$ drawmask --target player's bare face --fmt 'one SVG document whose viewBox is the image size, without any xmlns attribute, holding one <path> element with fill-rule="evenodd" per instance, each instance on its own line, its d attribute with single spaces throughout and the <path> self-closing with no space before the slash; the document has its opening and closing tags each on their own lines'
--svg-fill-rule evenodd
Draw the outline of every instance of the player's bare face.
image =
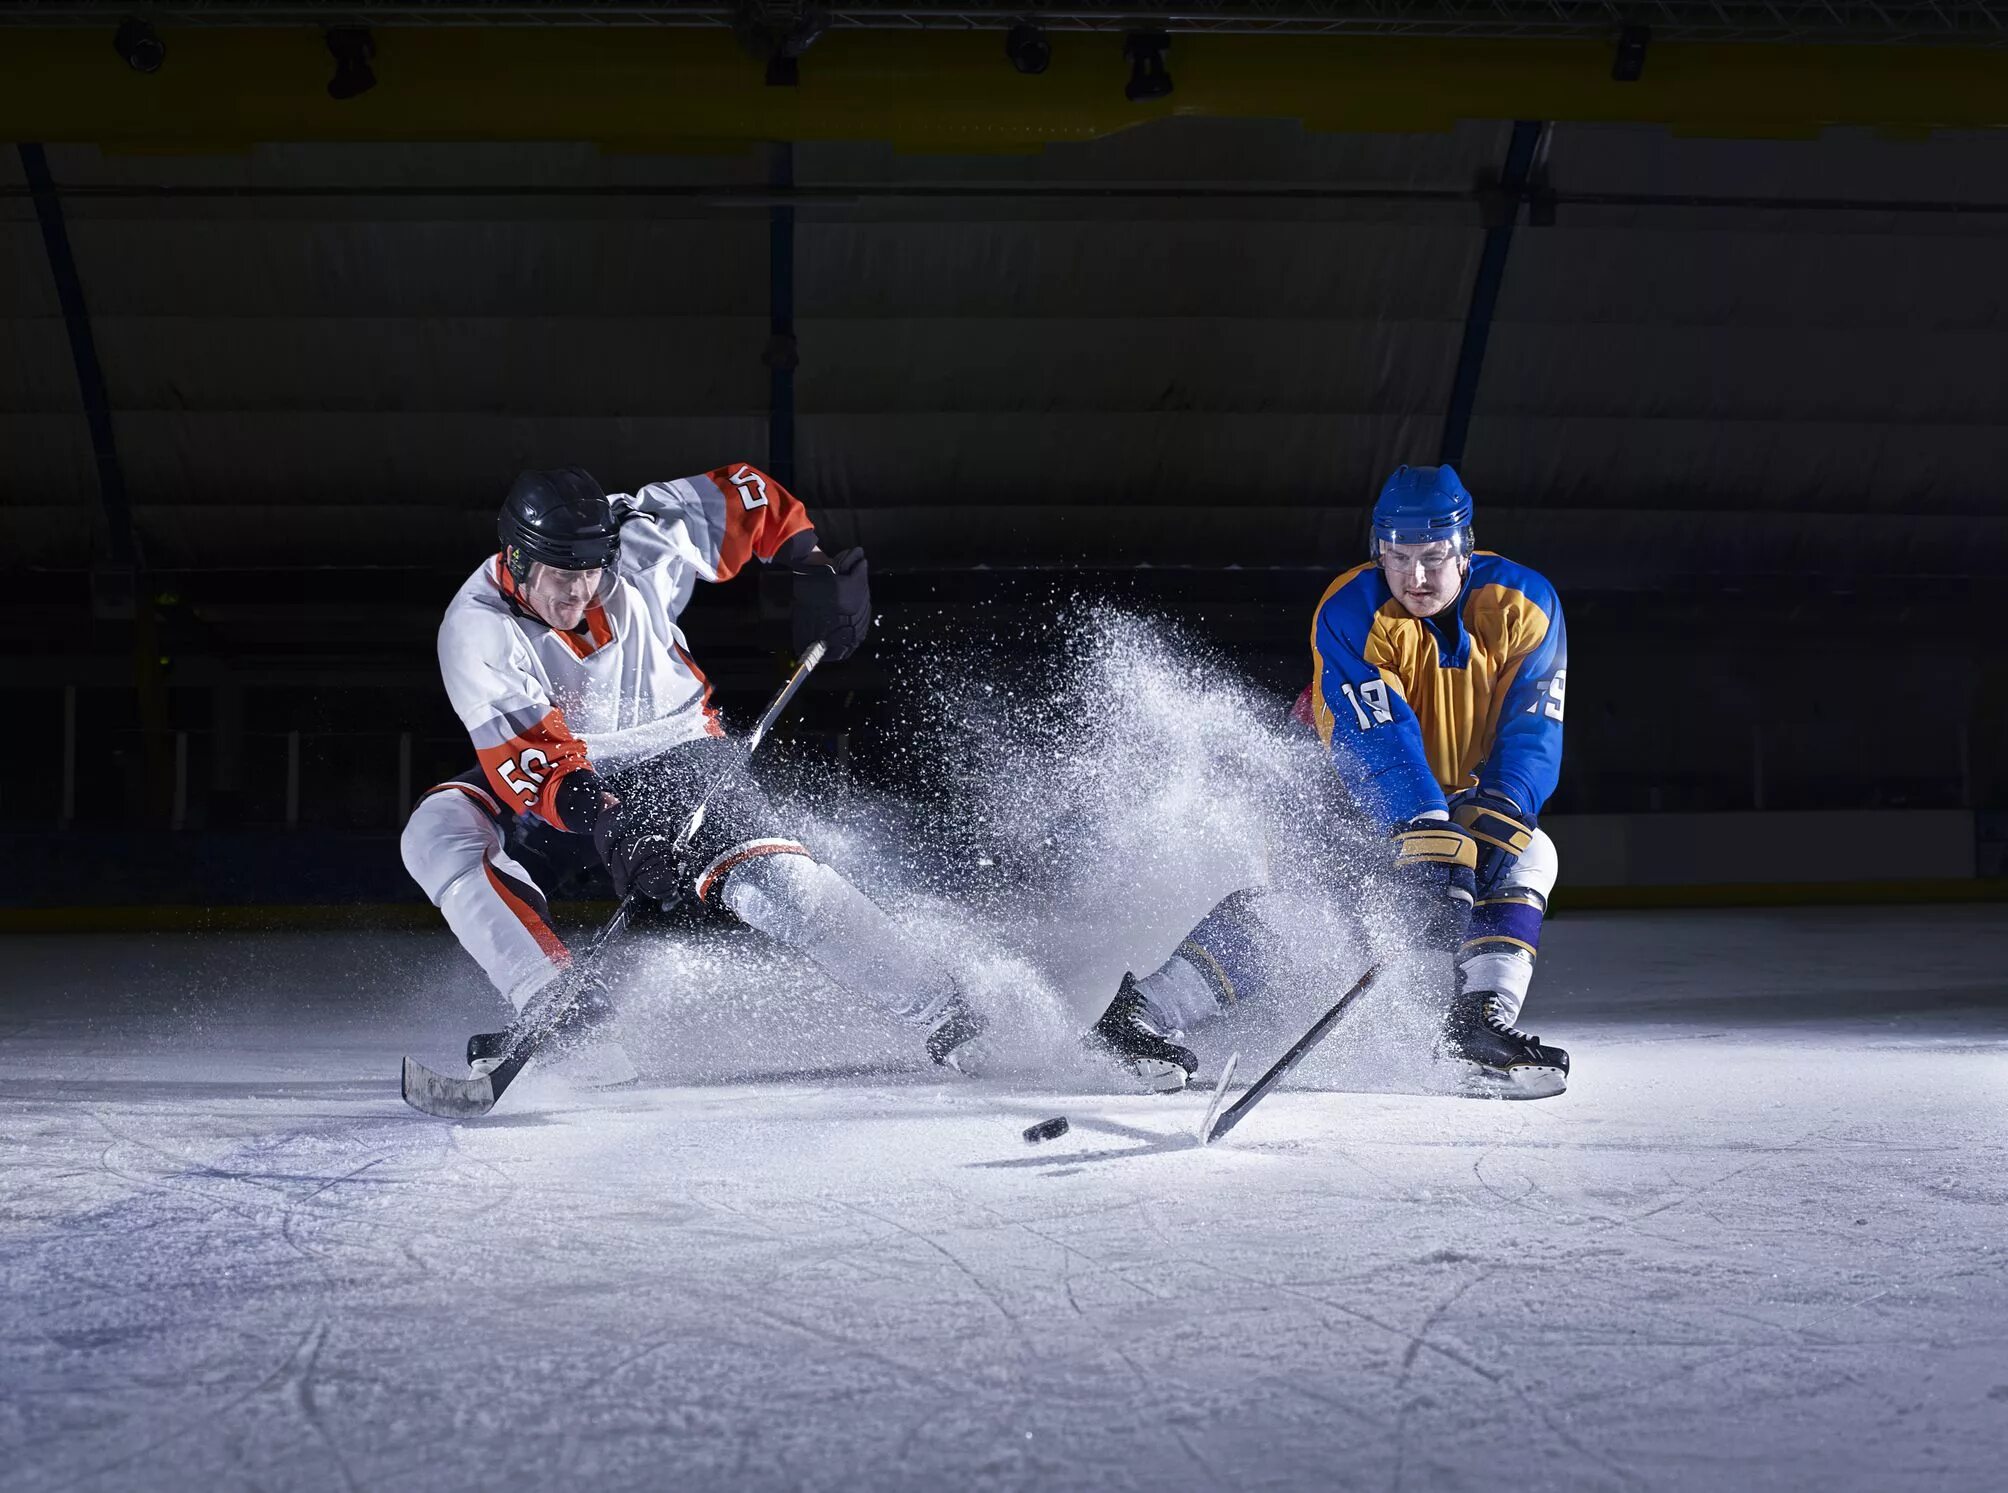
<svg viewBox="0 0 2008 1493">
<path fill-rule="evenodd" d="M 525 600 L 538 617 L 554 628 L 565 631 L 577 628 L 599 587 L 602 574 L 601 569 L 565 570 L 538 562 L 532 565 L 522 593 Z"/>
<path fill-rule="evenodd" d="M 1451 604 L 1462 589 L 1467 563 L 1451 543 L 1441 541 L 1424 544 L 1383 544 L 1379 560 L 1391 591 L 1409 613 L 1418 618 L 1432 616 Z"/>
</svg>

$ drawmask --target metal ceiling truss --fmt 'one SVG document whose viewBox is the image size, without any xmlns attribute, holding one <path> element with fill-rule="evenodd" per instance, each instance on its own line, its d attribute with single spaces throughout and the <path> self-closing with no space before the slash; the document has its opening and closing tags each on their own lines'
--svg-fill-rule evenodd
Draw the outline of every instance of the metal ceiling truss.
<svg viewBox="0 0 2008 1493">
<path fill-rule="evenodd" d="M 855 0 L 823 6 L 808 0 L 742 0 L 741 4 L 675 4 L 644 0 L 431 0 L 421 3 L 315 3 L 311 0 L 193 0 L 148 5 L 129 0 L 0 0 L 0 25 L 56 26 L 111 25 L 137 13 L 161 27 L 238 26 L 728 27 L 752 22 L 820 23 L 833 29 L 912 30 L 1004 30 L 1026 19 L 1056 31 L 1122 31 L 1146 28 L 1182 33 L 1530 38 L 1608 38 L 1624 26 L 1648 26 L 1655 41 L 2008 46 L 2008 0 L 1209 0 L 1166 6 L 1113 0 L 1088 8 L 1009 3 L 920 6 Z"/>
</svg>

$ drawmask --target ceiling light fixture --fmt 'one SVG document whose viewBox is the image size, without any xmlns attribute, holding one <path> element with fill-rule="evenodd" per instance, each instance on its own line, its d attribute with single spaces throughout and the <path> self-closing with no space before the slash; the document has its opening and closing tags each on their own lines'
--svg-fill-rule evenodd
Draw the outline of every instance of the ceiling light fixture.
<svg viewBox="0 0 2008 1493">
<path fill-rule="evenodd" d="M 1042 28 L 1030 22 L 1021 22 L 1012 27 L 1006 37 L 1005 48 L 1007 55 L 1015 69 L 1022 74 L 1033 75 L 1043 74 L 1051 64 L 1052 46 L 1048 33 Z"/>
<path fill-rule="evenodd" d="M 366 27 L 338 27 L 327 30 L 324 36 L 325 44 L 335 63 L 335 69 L 327 88 L 328 95 L 338 101 L 354 98 L 376 87 L 377 79 L 371 64 L 375 51 L 373 36 Z"/>
<path fill-rule="evenodd" d="M 1651 28 L 1644 25 L 1625 25 L 1619 32 L 1613 55 L 1611 78 L 1616 82 L 1631 83 L 1639 81 L 1643 72 L 1651 36 Z"/>
<path fill-rule="evenodd" d="M 122 22 L 115 33 L 114 49 L 132 70 L 146 74 L 158 73 L 164 62 L 166 48 L 152 24 L 138 18 L 128 18 Z"/>
<path fill-rule="evenodd" d="M 1140 31 L 1128 33 L 1124 40 L 1124 56 L 1132 62 L 1131 76 L 1125 87 L 1125 97 L 1133 103 L 1168 97 L 1173 92 L 1173 82 L 1165 67 L 1164 54 L 1171 46 L 1171 38 L 1166 31 Z"/>
</svg>

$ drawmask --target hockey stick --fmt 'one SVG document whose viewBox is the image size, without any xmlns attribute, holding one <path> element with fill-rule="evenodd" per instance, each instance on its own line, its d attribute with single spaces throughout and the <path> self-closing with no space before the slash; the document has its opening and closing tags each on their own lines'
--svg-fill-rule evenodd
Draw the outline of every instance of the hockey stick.
<svg viewBox="0 0 2008 1493">
<path fill-rule="evenodd" d="M 633 913 L 646 898 L 632 889 L 562 978 L 554 981 L 532 999 L 511 1027 L 511 1041 L 502 1059 L 489 1073 L 469 1079 L 440 1074 L 407 1055 L 403 1061 L 401 1090 L 404 1100 L 419 1112 L 445 1119 L 475 1118 L 488 1113 L 521 1071 L 551 1041 L 573 1009 L 608 948 L 624 934 Z M 810 645 L 748 736 L 744 755 L 749 758 L 826 652 L 821 642 Z M 671 854 L 681 856 L 699 831 L 713 793 L 744 764 L 741 757 L 714 778 L 672 842 Z"/>
<path fill-rule="evenodd" d="M 1381 971 L 1381 964 L 1373 964 L 1332 1008 L 1325 1013 L 1202 1134 L 1201 1143 L 1208 1144 L 1224 1136 L 1292 1070 L 1303 1057 L 1327 1035 L 1356 1001 L 1373 983 Z"/>
<path fill-rule="evenodd" d="M 1230 1053 L 1224 1065 L 1206 1110 L 1196 1130 L 1196 1136 L 1202 1145 L 1206 1144 L 1209 1131 L 1216 1116 L 1219 1112 L 1226 1092 L 1233 1079 L 1239 1060 L 1238 1050 Z"/>
</svg>

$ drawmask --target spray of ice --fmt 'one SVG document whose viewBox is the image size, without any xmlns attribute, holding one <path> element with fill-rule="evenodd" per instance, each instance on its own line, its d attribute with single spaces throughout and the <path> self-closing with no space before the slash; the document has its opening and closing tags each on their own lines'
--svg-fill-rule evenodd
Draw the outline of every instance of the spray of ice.
<svg viewBox="0 0 2008 1493">
<path fill-rule="evenodd" d="M 771 790 L 802 822 L 818 854 L 876 897 L 992 1018 L 999 1074 L 1062 1086 L 1121 1086 L 1113 1072 L 1081 1057 L 1077 1037 L 1112 995 L 1123 970 L 1152 970 L 1217 900 L 1241 887 L 1261 887 L 1274 967 L 1271 992 L 1194 1037 L 1210 1072 L 1233 1046 L 1261 1064 L 1395 942 L 1393 924 L 1363 867 L 1378 862 L 1331 791 L 1332 770 L 1312 735 L 1289 721 L 1286 703 L 1244 681 L 1222 658 L 1172 625 L 1103 606 L 1080 606 L 1008 636 L 928 641 L 927 651 L 887 643 L 887 656 L 924 659 L 900 674 L 892 793 L 863 789 L 841 771 L 780 755 L 763 769 Z M 645 944 L 626 978 L 626 1030 L 644 1065 L 684 1078 L 766 1077 L 918 1062 L 918 1039 L 824 979 L 809 962 L 742 932 L 717 931 Z M 1403 1083 L 1429 1044 L 1432 1019 L 1402 964 L 1303 1070 L 1306 1078 L 1366 1087 Z"/>
</svg>

